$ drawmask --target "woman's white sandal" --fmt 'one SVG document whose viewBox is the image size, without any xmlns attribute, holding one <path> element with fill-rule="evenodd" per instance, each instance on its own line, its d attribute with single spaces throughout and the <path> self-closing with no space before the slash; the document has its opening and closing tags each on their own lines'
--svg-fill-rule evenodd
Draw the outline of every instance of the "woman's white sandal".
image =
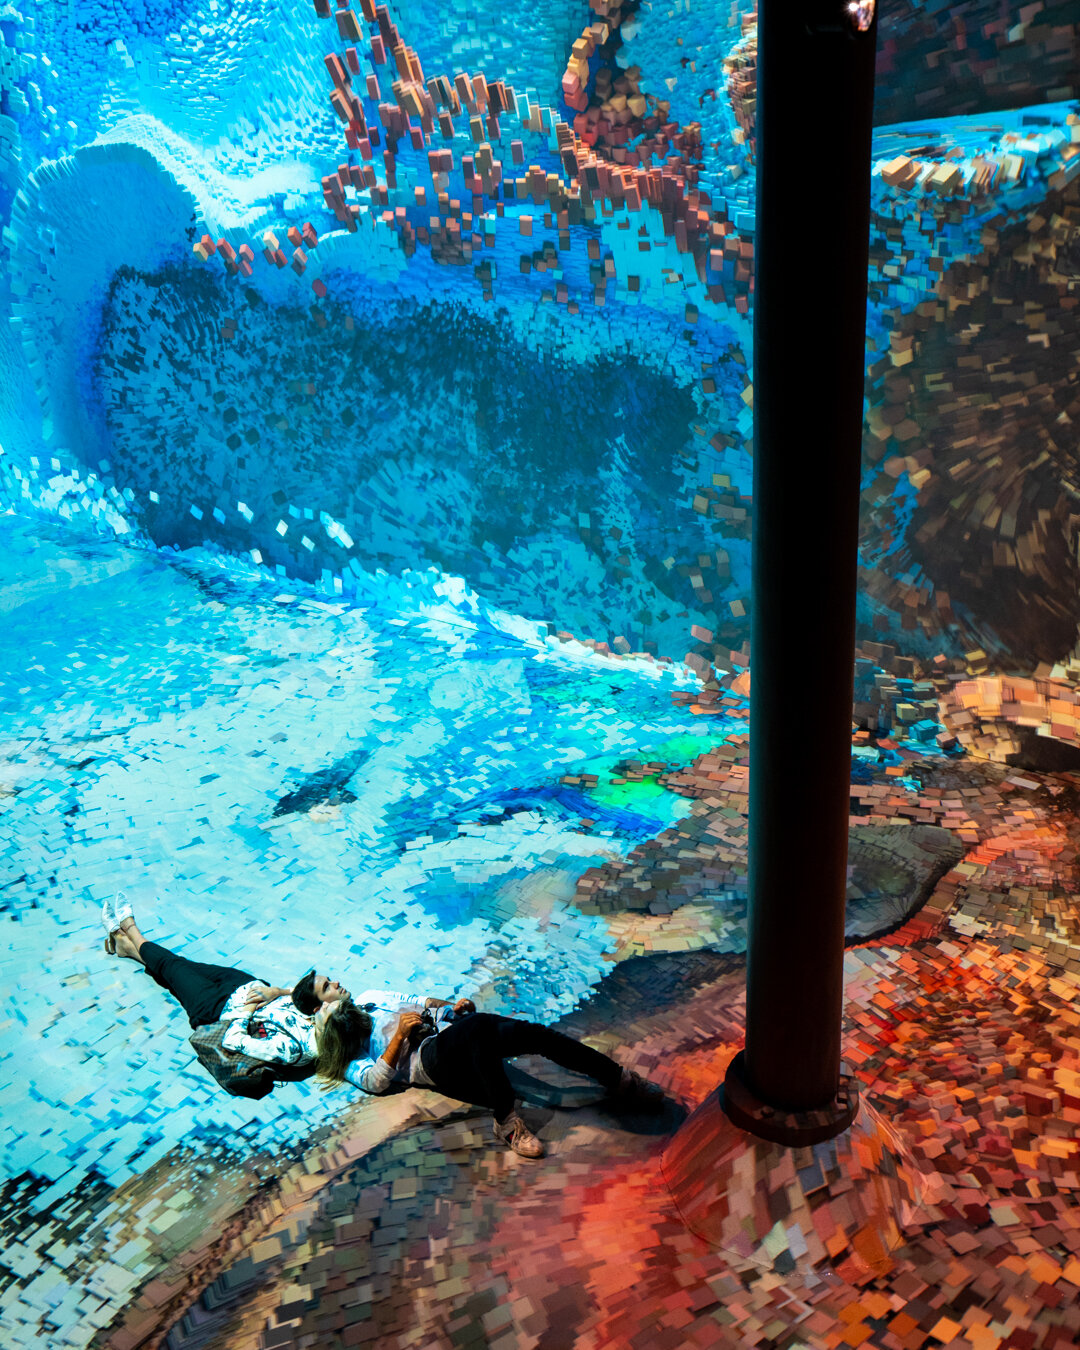
<svg viewBox="0 0 1080 1350">
<path fill-rule="evenodd" d="M 115 939 L 114 934 L 118 931 L 119 927 L 110 901 L 106 900 L 102 902 L 101 921 L 106 933 L 104 947 L 106 954 L 112 956 L 116 955 Z"/>
</svg>

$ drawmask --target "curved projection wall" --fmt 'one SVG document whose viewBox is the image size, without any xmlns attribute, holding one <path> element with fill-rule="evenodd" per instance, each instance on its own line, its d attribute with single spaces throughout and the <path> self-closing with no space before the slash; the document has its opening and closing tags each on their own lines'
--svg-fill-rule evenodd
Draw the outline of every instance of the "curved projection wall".
<svg viewBox="0 0 1080 1350">
<path fill-rule="evenodd" d="M 285 983 L 314 962 L 350 982 L 473 994 L 484 1008 L 562 1023 L 698 1100 L 722 1077 L 717 1055 L 737 1038 L 744 918 L 753 392 L 756 16 L 748 1 L 524 5 L 226 0 L 22 0 L 0 7 L 0 906 L 7 940 L 2 1008 L 0 1344 L 93 1347 L 335 1345 L 318 1293 L 347 1271 L 351 1302 L 332 1322 L 343 1343 L 410 1343 L 507 1344 L 652 1346 L 630 1319 L 648 1307 L 671 1346 L 708 1303 L 703 1265 L 675 1283 L 667 1257 L 624 1264 L 619 1244 L 666 1241 L 647 1166 L 597 1134 L 548 1201 L 506 1209 L 476 1185 L 518 1185 L 481 1126 L 401 1097 L 356 1105 L 298 1083 L 257 1104 L 226 1097 L 193 1060 L 182 1016 L 149 981 L 101 953 L 100 902 L 125 889 L 151 937 Z M 1066 1344 L 1078 1273 L 1064 1196 L 1076 1065 L 1064 1032 L 1080 954 L 1076 902 L 1080 545 L 1080 36 L 1072 4 L 894 0 L 881 17 L 875 135 L 848 938 L 859 945 L 853 1022 L 912 1054 L 910 1093 L 884 1050 L 856 1041 L 859 1071 L 956 1192 L 931 1258 L 887 1290 L 890 1311 L 924 1328 L 977 1327 L 970 1344 Z M 1017 1202 L 1008 1163 L 1038 1212 L 1008 1260 L 1052 1250 L 1026 1312 L 979 1305 L 965 1283 L 943 1303 L 941 1256 L 993 1253 Z M 771 1297 L 791 1269 L 771 1230 L 753 1259 L 769 1274 L 722 1285 L 729 1318 L 795 1350 L 807 1307 Z M 834 213 L 828 152 L 810 110 L 789 129 L 819 166 L 819 190 L 789 227 L 811 315 L 830 293 L 808 240 Z M 847 1293 L 867 1299 L 867 1345 L 895 1348 L 862 1266 L 834 1249 L 840 1303 L 815 1305 L 812 1347 L 855 1334 Z M 995 1090 L 988 1143 L 945 1103 L 966 1054 Z M 799 671 L 815 654 L 792 651 L 791 800 L 814 785 L 800 742 Z M 526 1272 L 484 1246 L 523 1251 L 544 1222 L 559 1230 Z M 827 456 L 810 406 L 795 455 Z M 552 1255 L 571 1230 L 592 1244 L 576 1268 Z M 957 974 L 975 939 L 996 942 L 1003 965 L 978 954 Z M 964 1009 L 985 999 L 988 1031 L 966 1028 Z"/>
<path fill-rule="evenodd" d="M 12 315 L 4 343 L 7 498 L 61 515 L 84 513 L 87 488 L 157 546 L 213 547 L 347 595 L 371 571 L 431 567 L 460 577 L 490 602 L 610 644 L 717 660 L 746 637 L 753 205 L 754 16 L 662 16 L 651 10 L 535 11 L 524 30 L 462 15 L 439 26 L 419 6 L 341 25 L 303 6 L 250 5 L 186 14 L 147 10 L 116 33 L 98 12 L 48 6 L 6 13 L 5 278 Z M 1005 30 L 972 5 L 953 10 L 935 49 L 916 10 L 887 23 L 878 105 L 891 116 L 941 113 L 948 100 L 937 70 L 964 24 L 980 35 L 963 49 L 968 81 L 983 73 L 982 104 L 998 95 L 1022 39 L 1027 81 L 1041 51 L 1044 103 L 1022 110 L 881 125 L 875 141 L 863 622 L 917 650 L 993 650 L 1051 663 L 1071 651 L 1078 610 L 1071 506 L 1075 239 L 1075 108 L 1067 99 L 1073 32 L 1047 15 Z M 828 147 L 814 145 L 812 125 L 792 129 L 821 160 L 821 196 L 806 213 L 828 212 Z M 828 289 L 807 257 L 807 306 Z M 690 639 L 691 626 L 714 634 L 716 649 Z M 803 453 L 818 453 L 809 408 Z"/>
</svg>

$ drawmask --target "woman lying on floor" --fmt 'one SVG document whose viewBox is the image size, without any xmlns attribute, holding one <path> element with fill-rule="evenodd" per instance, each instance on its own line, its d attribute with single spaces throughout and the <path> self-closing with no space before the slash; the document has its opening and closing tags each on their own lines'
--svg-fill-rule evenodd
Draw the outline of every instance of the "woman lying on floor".
<svg viewBox="0 0 1080 1350">
<path fill-rule="evenodd" d="M 395 1083 L 429 1086 L 447 1096 L 493 1110 L 495 1136 L 524 1158 L 542 1158 L 545 1148 L 516 1111 L 514 1093 L 502 1061 L 521 1055 L 538 1054 L 569 1070 L 591 1077 L 607 1090 L 611 1103 L 625 1109 L 659 1111 L 665 1102 L 661 1089 L 602 1053 L 546 1026 L 509 1017 L 476 1012 L 472 1000 L 460 999 L 454 1005 L 408 992 L 365 991 L 354 1000 L 348 995 L 331 1004 L 324 1004 L 316 1016 L 317 1073 L 325 1088 L 348 1082 L 368 1093 L 383 1094 Z M 438 1008 L 434 1017 L 420 1009 Z"/>
</svg>

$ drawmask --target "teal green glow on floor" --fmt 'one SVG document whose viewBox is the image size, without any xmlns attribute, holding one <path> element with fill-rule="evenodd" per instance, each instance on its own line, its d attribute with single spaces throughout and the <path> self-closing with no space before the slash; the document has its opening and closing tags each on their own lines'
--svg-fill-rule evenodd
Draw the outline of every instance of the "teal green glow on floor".
<svg viewBox="0 0 1080 1350">
<path fill-rule="evenodd" d="M 633 810 L 672 821 L 680 818 L 688 812 L 689 800 L 659 784 L 654 777 L 641 781 L 629 781 L 621 784 L 602 780 L 597 786 L 586 790 L 600 805 Z"/>
<path fill-rule="evenodd" d="M 642 763 L 663 763 L 669 770 L 690 765 L 697 758 L 728 739 L 732 728 L 715 726 L 698 733 L 680 733 L 641 750 L 635 756 L 615 758 L 611 756 L 598 757 L 575 767 L 574 774 L 595 774 L 599 780 L 597 785 L 582 788 L 602 806 L 633 810 L 662 819 L 668 824 L 672 824 L 686 816 L 690 809 L 690 799 L 670 790 L 658 781 L 659 775 L 620 783 L 611 780 L 618 777 L 617 766 L 632 758 Z"/>
</svg>

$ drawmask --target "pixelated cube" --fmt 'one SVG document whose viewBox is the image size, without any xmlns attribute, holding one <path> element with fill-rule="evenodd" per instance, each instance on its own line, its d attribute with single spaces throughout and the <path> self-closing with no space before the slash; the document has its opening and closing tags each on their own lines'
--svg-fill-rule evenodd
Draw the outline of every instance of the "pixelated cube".
<svg viewBox="0 0 1080 1350">
<path fill-rule="evenodd" d="M 339 10 L 335 13 L 339 36 L 345 40 L 354 41 L 362 37 L 362 30 L 354 12 L 350 9 Z"/>
<path fill-rule="evenodd" d="M 919 176 L 919 166 L 907 156 L 900 155 L 884 165 L 881 171 L 881 177 L 888 185 L 904 189 L 910 188 Z"/>
<path fill-rule="evenodd" d="M 952 163 L 942 163 L 930 174 L 927 180 L 927 185 L 945 196 L 955 192 L 962 186 L 963 176 L 959 167 Z"/>
<path fill-rule="evenodd" d="M 347 89 L 350 82 L 348 74 L 342 61 L 336 53 L 332 53 L 324 57 L 324 64 L 335 86 L 343 90 Z"/>
<path fill-rule="evenodd" d="M 352 119 L 351 108 L 345 95 L 340 88 L 336 88 L 330 92 L 329 99 L 336 115 L 342 122 L 348 124 Z"/>
</svg>

